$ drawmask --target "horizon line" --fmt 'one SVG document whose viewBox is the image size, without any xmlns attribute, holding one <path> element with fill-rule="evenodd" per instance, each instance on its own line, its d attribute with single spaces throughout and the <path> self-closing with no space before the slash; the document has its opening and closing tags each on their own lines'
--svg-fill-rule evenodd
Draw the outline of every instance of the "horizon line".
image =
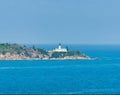
<svg viewBox="0 0 120 95">
<path fill-rule="evenodd" d="M 0 42 L 0 44 L 8 43 L 9 44 L 14 44 L 27 45 L 58 45 L 59 43 L 23 43 L 9 42 Z M 107 43 L 103 44 L 94 44 L 80 43 L 61 43 L 63 45 L 120 45 L 120 44 L 111 44 Z"/>
</svg>

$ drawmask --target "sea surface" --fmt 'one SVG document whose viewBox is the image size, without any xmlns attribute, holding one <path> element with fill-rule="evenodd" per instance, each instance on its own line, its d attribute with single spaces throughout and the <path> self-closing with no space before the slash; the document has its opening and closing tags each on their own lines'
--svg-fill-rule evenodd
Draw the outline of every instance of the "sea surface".
<svg viewBox="0 0 120 95">
<path fill-rule="evenodd" d="M 70 44 L 69 49 L 74 50 L 78 50 L 87 55 L 93 58 L 99 58 L 99 60 L 66 60 L 62 61 L 58 60 L 34 61 L 0 61 L 0 94 L 120 94 L 120 46 L 116 45 L 87 45 L 71 45 Z M 38 45 L 35 47 L 41 47 L 47 49 L 54 47 L 53 45 Z"/>
</svg>

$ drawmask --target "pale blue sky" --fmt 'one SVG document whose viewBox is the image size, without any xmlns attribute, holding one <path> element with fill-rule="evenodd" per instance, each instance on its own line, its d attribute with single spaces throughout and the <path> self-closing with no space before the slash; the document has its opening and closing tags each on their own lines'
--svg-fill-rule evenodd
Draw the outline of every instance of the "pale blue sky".
<svg viewBox="0 0 120 95">
<path fill-rule="evenodd" d="M 62 42 L 60 43 L 69 44 L 120 44 L 120 0 L 0 0 L 0 43 L 7 42 L 13 43 L 44 44 L 52 44 Z"/>
</svg>

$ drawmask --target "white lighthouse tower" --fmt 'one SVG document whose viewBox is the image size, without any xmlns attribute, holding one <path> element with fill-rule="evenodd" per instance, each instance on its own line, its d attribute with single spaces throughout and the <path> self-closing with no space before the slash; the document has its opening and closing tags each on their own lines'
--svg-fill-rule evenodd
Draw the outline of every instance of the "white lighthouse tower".
<svg viewBox="0 0 120 95">
<path fill-rule="evenodd" d="M 69 51 L 65 48 L 62 48 L 61 43 L 59 43 L 58 48 L 54 48 L 51 52 L 67 52 Z"/>
<path fill-rule="evenodd" d="M 59 49 L 63 48 L 61 47 L 61 43 L 59 43 L 58 49 Z"/>
</svg>

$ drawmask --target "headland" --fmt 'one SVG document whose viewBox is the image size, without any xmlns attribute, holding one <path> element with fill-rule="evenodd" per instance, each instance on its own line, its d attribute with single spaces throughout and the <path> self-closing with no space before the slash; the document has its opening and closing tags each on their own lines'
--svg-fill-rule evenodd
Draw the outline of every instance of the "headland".
<svg viewBox="0 0 120 95">
<path fill-rule="evenodd" d="M 69 48 L 62 48 L 60 43 L 58 47 L 59 48 L 55 48 L 49 51 L 46 50 L 41 48 L 35 48 L 35 46 L 31 47 L 28 47 L 24 45 L 15 44 L 4 43 L 0 44 L 0 60 L 88 60 L 91 58 L 86 55 L 78 51 L 72 50 L 67 49 Z"/>
</svg>

